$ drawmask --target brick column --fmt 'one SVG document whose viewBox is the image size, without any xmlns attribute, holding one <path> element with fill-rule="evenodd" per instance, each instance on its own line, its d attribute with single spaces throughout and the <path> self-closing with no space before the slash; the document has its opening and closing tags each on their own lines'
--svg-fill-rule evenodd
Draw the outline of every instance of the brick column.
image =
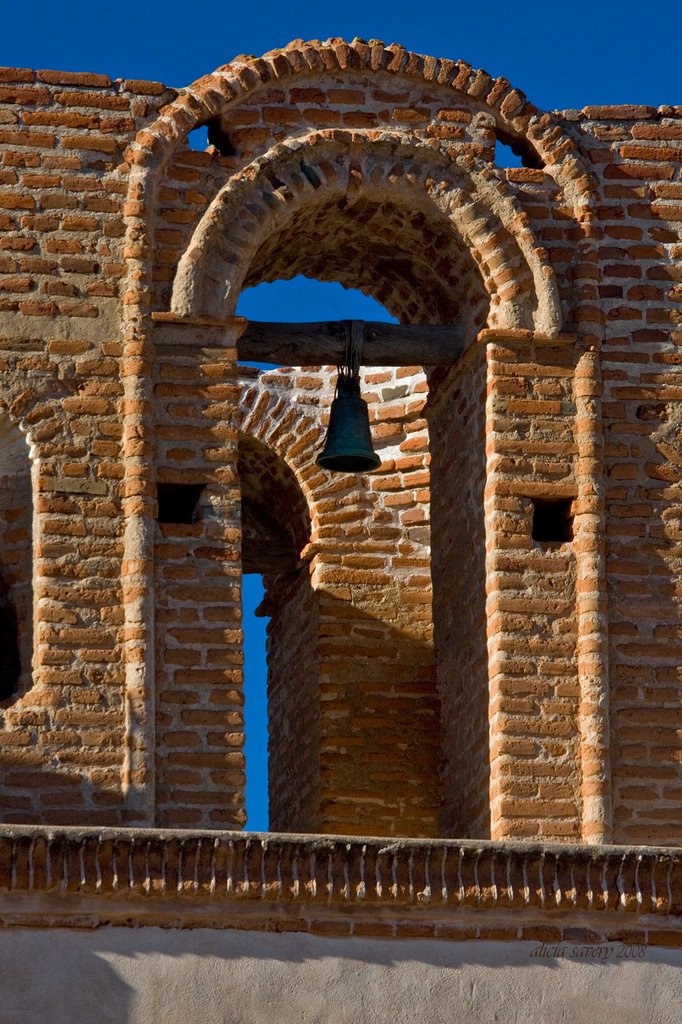
<svg viewBox="0 0 682 1024">
<path fill-rule="evenodd" d="M 155 327 L 155 377 L 154 390 L 157 482 L 200 490 L 191 521 L 168 521 L 155 525 L 154 589 L 156 606 L 155 651 L 156 792 L 157 824 L 167 827 L 241 828 L 245 820 L 245 787 L 241 605 L 241 557 L 240 494 L 237 473 L 237 393 L 235 351 L 223 326 L 214 334 L 209 327 L 186 322 Z"/>
<path fill-rule="evenodd" d="M 602 387 L 598 349 L 590 349 L 581 355 L 576 368 L 575 382 L 577 459 L 576 468 L 577 496 L 574 509 L 574 545 L 577 563 L 576 612 L 578 640 L 577 659 L 580 688 L 580 712 L 579 717 L 581 770 L 582 840 L 592 843 L 610 842 L 612 823 L 610 756 L 607 591 L 604 552 L 604 523 L 603 432 L 601 409 Z"/>
<path fill-rule="evenodd" d="M 524 331 L 484 332 L 488 357 L 487 400 L 487 479 L 485 500 L 487 561 L 487 619 L 490 693 L 491 837 L 578 839 L 581 795 L 578 668 L 576 656 L 576 582 L 578 559 L 573 542 L 546 542 L 533 538 L 533 522 L 538 500 L 567 502 L 576 497 L 578 480 L 575 445 L 574 356 L 571 337 L 544 340 Z"/>
</svg>

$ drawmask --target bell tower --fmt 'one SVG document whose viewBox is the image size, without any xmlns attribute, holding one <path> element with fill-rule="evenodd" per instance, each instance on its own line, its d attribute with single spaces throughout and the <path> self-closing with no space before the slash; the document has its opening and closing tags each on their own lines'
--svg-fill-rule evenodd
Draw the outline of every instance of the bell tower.
<svg viewBox="0 0 682 1024">
<path fill-rule="evenodd" d="M 89 73 L 0 69 L 0 323 L 0 948 L 0 976 L 7 1019 L 71 1024 L 75 1015 L 130 1021 L 339 1021 L 478 1019 L 665 1021 L 679 1017 L 682 771 L 680 758 L 682 445 L 680 367 L 680 107 L 621 106 L 546 113 L 506 80 L 464 63 L 369 40 L 295 42 L 257 58 L 242 56 L 182 89 Z M 271 832 L 245 833 L 243 575 L 264 574 L 268 633 Z M 246 287 L 301 275 L 355 289 L 379 301 L 397 323 L 259 323 L 236 314 Z M 523 155 L 523 167 L 504 167 L 495 156 L 498 141 Z M 205 125 L 209 146 L 192 150 L 187 134 Z M 274 362 L 281 368 L 259 373 L 243 361 Z"/>
</svg>

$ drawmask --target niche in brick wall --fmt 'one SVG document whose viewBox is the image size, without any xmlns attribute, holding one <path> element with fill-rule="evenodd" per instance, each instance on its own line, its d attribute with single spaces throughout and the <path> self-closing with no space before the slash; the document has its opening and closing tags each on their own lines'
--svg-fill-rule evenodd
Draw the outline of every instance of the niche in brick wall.
<svg viewBox="0 0 682 1024">
<path fill-rule="evenodd" d="M 543 499 L 535 497 L 532 501 L 532 540 L 542 543 L 561 543 L 570 542 L 573 538 L 573 521 L 572 498 Z"/>
<path fill-rule="evenodd" d="M 158 522 L 167 524 L 188 525 L 195 522 L 198 514 L 199 499 L 204 488 L 204 484 L 186 483 L 157 483 Z"/>
<path fill-rule="evenodd" d="M 33 508 L 30 453 L 26 437 L 18 425 L 5 414 L 0 414 L 0 701 L 8 700 L 29 685 L 32 654 L 32 604 L 33 598 L 32 575 L 32 530 Z"/>
</svg>

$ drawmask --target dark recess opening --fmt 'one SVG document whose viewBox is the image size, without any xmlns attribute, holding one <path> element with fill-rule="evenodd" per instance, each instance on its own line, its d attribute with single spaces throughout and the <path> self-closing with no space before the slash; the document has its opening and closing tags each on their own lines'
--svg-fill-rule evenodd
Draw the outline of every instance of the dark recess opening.
<svg viewBox="0 0 682 1024">
<path fill-rule="evenodd" d="M 17 692 L 21 669 L 18 644 L 18 624 L 15 610 L 8 598 L 0 580 L 0 700 L 6 700 Z"/>
<path fill-rule="evenodd" d="M 506 160 L 500 147 L 506 147 L 520 163 L 522 167 L 542 170 L 544 165 L 536 151 L 527 140 L 516 138 L 497 128 L 495 133 L 498 144 L 496 148 L 496 161 L 503 166 L 515 164 Z"/>
<path fill-rule="evenodd" d="M 573 540 L 573 523 L 572 498 L 546 499 L 533 498 L 532 539 L 539 542 L 566 542 Z"/>
<path fill-rule="evenodd" d="M 221 125 L 220 118 L 214 118 L 206 123 L 208 144 L 215 147 L 220 155 L 226 157 L 236 155 L 236 150 L 229 135 L 223 129 Z"/>
<path fill-rule="evenodd" d="M 198 501 L 204 486 L 204 484 L 198 484 L 158 483 L 157 488 L 158 512 L 158 522 L 172 524 L 191 524 L 196 522 Z"/>
</svg>

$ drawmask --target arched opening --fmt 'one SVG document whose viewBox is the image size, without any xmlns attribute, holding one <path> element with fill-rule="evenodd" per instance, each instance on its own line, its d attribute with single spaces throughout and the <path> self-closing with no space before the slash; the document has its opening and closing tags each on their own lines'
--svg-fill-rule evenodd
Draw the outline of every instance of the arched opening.
<svg viewBox="0 0 682 1024">
<path fill-rule="evenodd" d="M 449 324 L 457 321 L 474 336 L 484 325 L 555 331 L 561 322 L 556 282 L 548 261 L 522 214 L 519 204 L 487 164 L 464 167 L 420 146 L 408 151 L 387 140 L 372 142 L 351 132 L 329 138 L 325 133 L 312 133 L 299 150 L 276 145 L 267 155 L 235 174 L 217 195 L 196 229 L 177 268 L 171 303 L 173 313 L 183 316 L 222 316 L 234 313 L 241 290 L 256 283 L 303 275 L 337 282 L 374 296 L 404 324 Z"/>
<path fill-rule="evenodd" d="M 256 478 L 263 467 L 257 465 L 258 446 L 244 444 L 240 446 L 240 475 L 242 488 L 244 540 L 242 590 L 242 628 L 244 633 L 246 790 L 247 830 L 266 830 L 269 826 L 268 801 L 268 698 L 267 693 L 268 661 L 267 656 L 268 628 L 271 632 L 270 648 L 271 658 L 276 658 L 272 635 L 275 631 L 268 610 L 272 609 L 272 597 L 266 600 L 266 569 L 273 552 L 255 550 L 257 532 L 254 524 L 262 498 Z M 241 294 L 237 313 L 253 320 L 286 322 L 355 319 L 391 322 L 396 321 L 376 300 L 354 289 L 349 289 L 336 282 L 322 282 L 299 275 L 292 280 L 279 280 L 250 287 Z M 262 370 L 273 369 L 272 364 L 247 363 L 241 364 Z M 251 462 L 251 472 L 246 468 Z"/>
<path fill-rule="evenodd" d="M 32 507 L 31 465 L 28 441 L 18 425 L 5 414 L 0 414 L 0 701 L 6 701 L 30 685 L 32 650 Z"/>
<path fill-rule="evenodd" d="M 398 576 L 375 571 L 384 559 L 371 552 L 374 544 L 386 549 L 397 566 L 404 551 L 406 563 L 428 567 L 426 536 L 429 530 L 421 521 L 408 529 L 425 534 L 415 546 L 408 535 L 401 546 L 394 543 L 402 507 L 395 493 L 390 469 L 400 437 L 395 434 L 396 423 L 383 424 L 375 417 L 377 451 L 386 456 L 386 469 L 367 482 L 351 475 L 312 484 L 321 511 L 319 544 L 323 550 L 315 571 L 348 573 L 352 588 L 319 579 L 312 590 L 308 572 L 304 581 L 280 573 L 268 586 L 262 609 L 272 616 L 268 631 L 271 779 L 280 791 L 272 794 L 271 829 L 362 833 L 370 830 L 396 834 L 433 835 L 438 786 L 437 770 L 440 748 L 432 650 L 426 638 L 430 610 L 412 605 L 409 581 L 403 593 Z M 303 279 L 259 285 L 238 309 L 253 318 L 285 320 L 389 319 L 390 315 L 372 299 L 334 283 Z M 372 367 L 362 375 L 374 408 L 408 397 L 416 368 L 411 368 L 409 381 L 388 367 Z M 290 383 L 300 375 L 293 371 L 261 377 L 262 388 L 251 386 L 243 404 L 248 409 L 286 402 Z M 301 399 L 305 404 L 305 382 L 319 377 L 321 391 L 311 391 L 313 420 L 321 427 L 318 401 L 326 407 L 335 375 L 333 368 L 304 371 Z M 251 503 L 243 443 L 240 450 L 244 540 L 243 571 L 254 568 L 249 549 Z M 294 448 L 302 433 L 290 421 L 291 409 L 277 406 Z M 293 771 L 305 798 L 299 799 L 292 786 L 284 795 L 282 776 Z M 322 436 L 303 456 L 304 477 L 308 479 Z M 271 531 L 266 558 L 281 550 Z M 367 560 L 374 569 L 366 586 L 366 570 L 353 568 Z M 405 456 L 410 466 L 423 464 L 423 454 Z M 294 749 L 306 754 L 291 765 Z M 262 305 L 254 301 L 259 293 L 266 293 Z M 261 449 L 258 467 L 268 460 Z M 246 682 L 247 720 L 250 683 Z M 287 305 L 286 293 L 296 295 Z"/>
<path fill-rule="evenodd" d="M 434 376 L 442 396 L 426 407 L 431 463 L 431 503 L 425 524 L 414 527 L 427 552 L 431 544 L 432 618 L 437 655 L 435 669 L 442 708 L 443 786 L 438 781 L 436 764 L 431 769 L 436 780 L 439 828 L 444 834 L 483 837 L 489 833 L 488 802 L 487 665 L 485 623 L 485 548 L 483 494 L 485 479 L 485 357 L 482 349 L 469 357 L 464 370 L 445 368 Z M 405 211 L 383 208 L 390 230 L 384 232 L 367 205 L 348 221 L 342 203 L 307 211 L 257 250 L 244 282 L 271 281 L 244 293 L 237 311 L 253 318 L 326 320 L 340 317 L 338 307 L 297 304 L 298 311 L 275 301 L 270 314 L 248 310 L 248 297 L 269 288 L 272 294 L 286 295 L 283 281 L 298 269 L 324 280 L 358 289 L 380 301 L 402 322 L 443 322 L 463 316 L 472 318 L 472 337 L 485 322 L 489 303 L 473 261 L 462 254 L 454 237 L 436 243 L 424 217 L 417 214 L 404 222 Z M 380 609 L 375 621 L 322 593 L 323 629 L 334 635 L 356 616 L 357 651 L 375 651 L 380 662 L 387 642 L 409 669 L 396 665 L 396 678 L 422 674 L 414 685 L 428 707 L 428 648 L 408 641 L 404 627 L 388 625 L 395 613 L 379 594 L 368 592 L 365 607 Z M 358 760 L 365 755 L 371 772 L 384 756 L 379 745 L 372 753 L 376 732 L 373 725 L 388 705 L 386 690 L 375 704 L 368 695 L 373 684 L 364 680 L 349 648 L 350 667 L 334 666 L 336 679 L 348 675 L 346 694 L 356 686 L 364 687 L 349 718 L 369 723 L 364 734 L 343 737 Z M 415 399 L 425 375 L 406 381 L 388 368 L 375 376 L 385 378 L 377 396 L 388 405 L 394 396 Z M 400 777 L 400 730 L 393 733 L 395 765 L 382 768 L 376 790 Z M 357 821 L 351 790 L 352 770 L 344 769 L 348 821 Z M 398 464 L 409 481 L 409 468 L 419 473 L 422 460 L 415 454 L 412 467 L 403 455 Z M 444 577 L 437 567 L 447 564 L 459 564 L 456 580 Z M 388 434 L 378 444 L 394 456 L 394 435 Z M 410 834 L 428 833 L 429 826 L 421 823 L 405 829 Z M 280 593 L 273 588 L 268 606 L 276 608 Z M 435 251 L 455 264 L 447 271 Z M 419 565 L 419 543 L 409 556 Z M 400 821 L 384 831 L 401 831 Z M 433 264 L 432 273 L 427 270 L 424 253 Z M 361 559 L 361 543 L 351 558 Z M 394 598 L 399 607 L 404 596 L 398 592 Z M 348 831 L 359 831 L 358 825 L 349 824 Z M 397 496 L 380 497 L 390 504 Z M 395 546 L 404 543 L 396 532 Z M 412 730 L 416 717 L 405 727 Z M 376 791 L 369 800 L 380 800 Z"/>
<path fill-rule="evenodd" d="M 261 142 L 228 170 L 234 172 L 199 225 L 180 233 L 173 255 L 184 251 L 172 300 L 172 312 L 182 317 L 234 314 L 238 295 L 246 286 L 303 273 L 352 285 L 380 298 L 403 323 L 451 323 L 454 316 L 465 317 L 473 339 L 478 327 L 528 328 L 550 336 L 562 326 L 557 291 L 551 267 L 522 210 L 496 168 L 481 169 L 476 158 L 446 161 L 414 134 L 414 146 L 390 140 L 390 128 L 365 132 L 304 132 L 306 121 L 294 128 L 260 132 Z M 483 581 L 480 560 L 484 546 L 480 530 L 467 529 L 467 520 L 482 521 L 484 363 L 480 348 L 474 351 L 461 380 L 450 374 L 428 414 L 433 479 L 440 481 L 433 494 L 434 567 L 448 546 L 476 551 L 476 579 Z M 219 116 L 223 95 L 228 116 L 220 120 L 225 128 L 242 101 L 242 60 L 237 70 L 223 67 L 215 78 L 200 83 L 190 109 L 182 96 L 152 129 L 144 149 L 167 152 L 191 121 Z M 532 111 L 539 154 L 556 154 L 549 162 L 575 210 L 583 204 L 586 176 L 575 178 L 582 165 L 576 146 L 564 137 L 559 155 L 557 124 L 551 116 Z M 439 574 L 434 604 L 442 606 L 441 647 L 461 651 L 471 620 L 458 617 L 452 598 L 452 581 Z M 267 79 L 286 90 L 289 71 L 281 78 L 280 58 L 267 55 L 247 73 L 255 90 Z M 496 120 L 516 136 L 528 122 L 511 93 L 501 106 L 497 90 Z M 464 88 L 454 87 L 455 101 L 478 109 L 486 104 L 479 94 L 480 76 L 468 76 L 464 66 Z M 290 67 L 293 79 L 302 74 L 308 87 L 318 74 L 295 45 Z M 411 216 L 443 226 L 431 234 L 439 244 L 422 244 L 425 233 L 409 231 Z M 457 684 L 463 697 L 478 686 L 467 661 Z M 415 69 L 423 62 L 388 47 L 396 67 Z M 352 82 L 364 65 L 354 57 L 339 73 Z M 458 760 L 467 775 L 467 757 L 478 749 L 465 737 Z M 457 587 L 463 606 L 481 607 Z M 149 159 L 150 170 L 141 173 L 152 179 L 161 162 Z M 320 388 L 311 401 L 324 407 L 325 394 Z M 328 50 L 322 74 L 328 76 L 333 53 Z M 244 87 L 249 107 L 257 105 L 250 87 Z M 453 745 L 465 735 L 458 725 L 453 731 Z M 422 88 L 410 69 L 409 88 Z M 419 201 L 419 193 L 429 193 L 431 208 Z M 427 526 L 412 524 L 410 540 Z M 396 529 L 386 508 L 386 532 Z M 442 676 L 445 685 L 457 672 L 456 667 Z M 450 429 L 454 418 L 460 423 L 458 434 Z M 466 579 L 472 576 L 466 566 L 458 566 Z M 465 273 L 455 273 L 460 256 Z M 485 634 L 477 618 L 475 635 Z M 481 794 L 487 788 L 475 779 Z M 403 81 L 402 69 L 393 78 Z"/>
<path fill-rule="evenodd" d="M 483 839 L 489 835 L 489 767 L 487 659 L 485 603 L 485 352 L 481 348 L 459 366 L 428 373 L 434 400 L 426 405 L 430 460 L 430 502 L 426 544 L 431 550 L 432 614 L 439 696 L 442 705 L 443 777 L 440 830 L 445 834 Z M 462 252 L 450 226 L 430 224 L 420 212 L 408 217 L 402 208 L 358 202 L 349 211 L 342 200 L 323 208 L 308 209 L 260 247 L 251 263 L 245 282 L 270 281 L 274 292 L 296 269 L 357 289 L 381 302 L 402 322 L 446 323 L 463 317 L 469 321 L 472 338 L 485 323 L 490 305 L 474 261 Z M 320 308 L 300 319 L 334 319 L 337 310 L 330 304 L 327 315 Z M 395 374 L 388 387 L 378 392 L 384 400 L 402 386 Z M 441 565 L 456 566 L 455 576 L 438 571 Z M 419 660 L 413 649 L 404 653 L 405 660 Z M 333 612 L 341 617 L 347 612 L 337 603 Z M 291 319 L 280 312 L 273 311 L 273 319 Z M 392 452 L 391 435 L 382 443 Z M 402 640 L 394 634 L 390 641 L 398 647 Z"/>
<path fill-rule="evenodd" d="M 495 172 L 439 162 L 420 151 L 398 153 L 388 145 L 366 146 L 361 138 L 329 139 L 319 136 L 294 153 L 282 146 L 224 187 L 181 261 L 172 295 L 175 314 L 217 316 L 236 312 L 239 296 L 249 287 L 304 276 L 353 288 L 381 303 L 403 325 L 455 325 L 471 350 L 457 366 L 454 328 L 451 363 L 425 375 L 418 367 L 383 367 L 373 377 L 371 414 L 388 458 L 369 482 L 319 482 L 327 575 L 334 585 L 317 589 L 322 634 L 325 731 L 320 776 L 330 829 L 428 835 L 438 831 L 440 736 L 437 719 L 443 706 L 446 799 L 439 827 L 448 834 L 484 836 L 488 826 L 487 661 L 486 657 L 484 492 L 485 478 L 485 352 L 472 344 L 484 326 L 553 330 L 559 321 L 555 281 L 515 202 Z M 329 406 L 335 376 L 317 367 L 308 386 L 313 412 Z M 455 552 L 461 555 L 456 585 L 439 570 Z M 273 610 L 290 598 L 280 587 L 267 593 Z M 274 390 L 296 390 L 296 372 L 290 372 Z M 436 688 L 432 640 L 434 632 L 438 667 Z M 310 830 L 317 831 L 315 820 L 298 816 Z M 363 664 L 352 661 L 354 650 L 362 651 Z M 279 410 L 285 416 L 287 399 L 283 394 Z M 290 400 L 306 404 L 305 394 Z"/>
<path fill-rule="evenodd" d="M 463 375 L 455 366 L 434 376 L 446 396 L 426 407 L 434 500 L 422 519 L 405 528 L 399 515 L 388 546 L 390 562 L 398 567 L 402 549 L 407 564 L 420 565 L 426 558 L 427 594 L 405 595 L 399 573 L 387 573 L 384 584 L 354 587 L 339 601 L 334 588 L 323 588 L 309 614 L 321 616 L 321 649 L 325 651 L 323 725 L 322 784 L 334 778 L 336 830 L 358 832 L 379 821 L 386 801 L 386 833 L 485 835 L 487 830 L 487 666 L 485 646 L 483 490 L 485 478 L 484 411 L 485 360 L 482 350 L 470 357 Z M 477 266 L 447 221 L 391 203 L 337 201 L 304 208 L 258 247 L 243 281 L 259 288 L 243 292 L 237 312 L 264 319 L 326 320 L 353 315 L 331 301 L 319 306 L 298 302 L 293 310 L 276 299 L 270 313 L 249 310 L 249 296 L 266 290 L 285 295 L 284 283 L 299 272 L 329 283 L 327 287 L 357 289 L 402 322 L 446 323 L 464 318 L 473 337 L 486 321 L 490 304 Z M 371 522 L 380 508 L 387 517 L 404 497 L 382 491 L 397 486 L 396 466 L 401 488 L 409 488 L 410 472 L 426 487 L 429 475 L 413 436 L 401 441 L 393 423 L 380 420 L 395 414 L 390 402 L 404 400 L 417 407 L 427 381 L 423 372 L 408 378 L 404 369 L 376 368 L 364 380 L 380 381 L 373 410 L 388 471 L 378 473 L 352 500 L 366 508 L 357 541 L 344 547 L 344 525 L 325 527 L 342 551 L 331 558 L 361 564 L 382 528 Z M 408 811 L 405 795 L 418 778 L 431 809 Z M 437 567 L 459 550 L 462 577 L 445 579 Z M 274 614 L 289 601 L 289 592 L 274 586 L 265 603 Z M 407 605 L 408 600 L 428 600 L 426 629 L 405 620 L 422 610 Z M 303 816 L 299 826 L 319 830 L 318 820 Z M 435 630 L 436 664 L 428 638 L 431 621 Z M 292 828 L 288 820 L 271 818 L 271 828 Z M 444 759 L 437 724 L 442 702 Z M 367 789 L 365 814 L 358 811 L 358 795 Z M 375 308 L 361 319 L 387 319 Z M 353 639 L 343 651 L 341 638 L 346 630 Z M 438 762 L 444 761 L 444 785 L 438 780 Z M 425 722 L 430 722 L 431 738 L 419 734 Z M 290 286 L 306 288 L 298 275 Z M 317 707 L 321 695 L 308 694 Z M 453 430 L 460 442 L 452 445 Z"/>
<path fill-rule="evenodd" d="M 238 448 L 238 468 L 241 496 L 243 616 L 242 627 L 246 645 L 245 714 L 247 738 L 247 827 L 256 829 L 268 823 L 273 830 L 305 829 L 312 818 L 317 764 L 319 757 L 319 721 L 317 685 L 314 597 L 307 564 L 301 556 L 310 539 L 310 522 L 307 504 L 292 470 L 272 450 L 254 437 L 241 435 Z M 262 649 L 264 631 L 254 618 L 266 618 L 266 653 Z M 264 660 L 267 664 L 267 701 L 263 699 Z M 263 600 L 254 607 L 262 580 Z M 261 744 L 268 737 L 268 755 Z"/>
<path fill-rule="evenodd" d="M 371 198 L 357 197 L 353 202 L 344 197 L 325 203 L 309 203 L 298 210 L 257 249 L 243 283 L 244 290 L 259 284 L 303 276 L 353 289 L 373 299 L 398 322 L 444 324 L 463 319 L 476 331 L 486 324 L 489 302 L 473 262 L 445 216 L 389 200 L 379 202 Z M 315 319 L 307 316 L 298 319 Z"/>
</svg>

